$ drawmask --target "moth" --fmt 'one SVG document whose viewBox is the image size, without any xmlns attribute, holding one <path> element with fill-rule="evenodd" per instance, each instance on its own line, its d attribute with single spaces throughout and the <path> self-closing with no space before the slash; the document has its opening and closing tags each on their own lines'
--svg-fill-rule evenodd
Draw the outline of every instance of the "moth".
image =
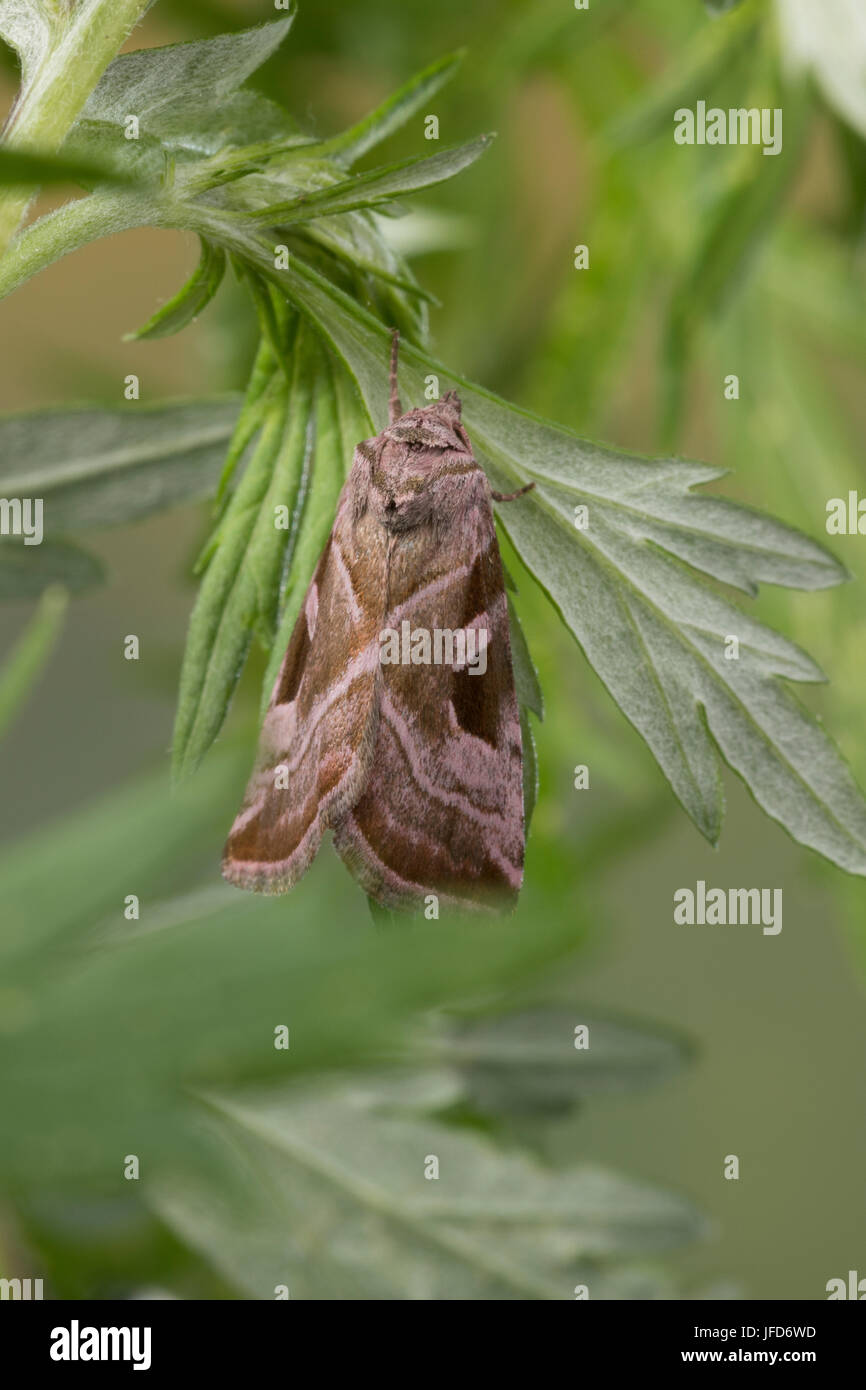
<svg viewBox="0 0 866 1390">
<path fill-rule="evenodd" d="M 389 425 L 375 438 L 359 443 L 337 506 L 335 522 L 304 599 L 265 716 L 254 770 L 224 851 L 223 874 L 231 883 L 265 893 L 282 893 L 295 885 L 312 862 L 327 828 L 341 857 L 369 897 L 390 908 L 416 908 L 431 896 L 448 905 L 480 909 L 512 905 L 521 887 L 524 860 L 523 751 L 511 656 L 507 602 L 491 502 L 514 500 L 534 484 L 506 496 L 492 491 L 461 422 L 461 402 L 453 390 L 427 406 L 402 412 L 397 383 L 398 332 L 394 329 L 391 347 Z"/>
</svg>

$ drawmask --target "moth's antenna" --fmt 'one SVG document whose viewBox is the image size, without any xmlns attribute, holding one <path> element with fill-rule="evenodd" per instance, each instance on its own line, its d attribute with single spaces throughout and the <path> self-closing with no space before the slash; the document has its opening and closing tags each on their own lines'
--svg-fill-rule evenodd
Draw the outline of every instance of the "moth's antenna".
<svg viewBox="0 0 866 1390">
<path fill-rule="evenodd" d="M 494 500 L 498 502 L 507 502 L 515 500 L 521 497 L 530 491 L 535 487 L 535 482 L 533 481 L 513 493 L 507 494 L 503 494 L 491 489 L 491 494 Z"/>
<path fill-rule="evenodd" d="M 390 380 L 389 423 L 391 424 L 400 419 L 403 413 L 399 395 L 397 371 L 398 356 L 399 332 L 398 328 L 392 328 L 392 336 L 390 366 Z"/>
</svg>

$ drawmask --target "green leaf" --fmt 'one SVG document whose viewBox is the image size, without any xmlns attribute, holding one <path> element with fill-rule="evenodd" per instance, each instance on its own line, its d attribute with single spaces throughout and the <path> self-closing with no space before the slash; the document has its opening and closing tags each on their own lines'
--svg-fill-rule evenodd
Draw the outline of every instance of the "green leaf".
<svg viewBox="0 0 866 1390">
<path fill-rule="evenodd" d="M 359 210 L 336 217 L 320 218 L 302 225 L 299 237 L 301 256 L 310 256 L 310 241 L 326 249 L 337 261 L 366 277 L 374 277 L 370 289 L 379 303 L 379 315 L 385 321 L 400 326 L 402 332 L 414 340 L 425 342 L 428 332 L 428 318 L 426 304 L 438 302 L 417 284 L 411 269 L 403 258 L 390 248 L 382 230 L 381 219 L 367 210 Z"/>
<path fill-rule="evenodd" d="M 794 700 L 778 679 L 817 681 L 822 673 L 802 651 L 741 611 L 699 577 L 698 571 L 753 594 L 761 581 L 808 589 L 838 584 L 846 572 L 823 547 L 779 521 L 724 499 L 693 493 L 693 486 L 718 478 L 720 470 L 677 460 L 646 460 L 605 449 L 502 401 L 452 373 L 410 344 L 403 344 L 400 370 L 404 403 L 423 399 L 423 378 L 431 372 L 460 391 L 470 437 L 500 490 L 535 480 L 535 491 L 500 511 L 500 520 L 525 564 L 543 586 L 618 705 L 646 740 L 684 808 L 711 841 L 719 835 L 723 803 L 717 751 L 745 781 L 760 805 L 798 840 L 851 872 L 866 873 L 866 805 L 843 760 L 818 723 Z M 297 258 L 281 280 L 294 302 L 314 318 L 354 374 L 375 425 L 387 420 L 387 329 Z M 739 639 L 739 660 L 726 659 L 726 641 L 731 634 Z M 588 507 L 588 529 L 575 529 L 575 507 Z"/>
<path fill-rule="evenodd" d="M 509 595 L 508 599 L 511 651 L 516 691 L 519 704 L 532 711 L 541 721 L 544 717 L 544 700 L 537 673 L 529 651 L 525 636 L 512 600 Z"/>
<path fill-rule="evenodd" d="M 368 258 L 359 250 L 356 239 L 344 238 L 334 233 L 334 223 L 324 225 L 316 221 L 310 229 L 310 237 L 333 252 L 339 258 L 344 259 L 361 272 L 371 275 L 400 291 L 408 297 L 441 307 L 441 302 L 408 276 L 386 269 L 382 262 L 388 249 L 387 244 L 379 236 L 373 257 Z"/>
<path fill-rule="evenodd" d="M 222 1148 L 219 1168 L 148 1186 L 148 1197 L 163 1220 L 250 1298 L 273 1298 L 275 1286 L 288 1284 L 292 1299 L 573 1299 L 575 1261 L 670 1247 L 700 1234 L 704 1223 L 686 1201 L 594 1167 L 543 1168 L 522 1154 L 500 1152 L 478 1134 L 397 1110 L 391 1090 L 378 1095 L 375 1076 L 346 1085 L 259 1099 L 209 1098 L 215 1117 L 214 1141 Z M 442 1090 L 441 1079 L 412 1076 L 412 1083 L 435 1101 Z M 425 1181 L 425 1155 L 438 1157 L 439 1181 Z"/>
<path fill-rule="evenodd" d="M 104 580 L 104 571 L 100 561 L 74 544 L 65 541 L 44 539 L 39 545 L 29 546 L 18 541 L 4 538 L 0 543 L 0 600 L 38 598 L 50 587 L 60 585 L 76 594 L 101 584 Z"/>
<path fill-rule="evenodd" d="M 57 33 L 57 13 L 50 0 L 0 0 L 0 36 L 18 55 L 22 73 L 22 86 L 28 86 L 34 73 L 52 45 Z"/>
<path fill-rule="evenodd" d="M 212 156 L 228 147 L 263 141 L 290 140 L 295 126 L 286 112 L 258 92 L 238 88 L 268 58 L 286 35 L 293 18 L 293 13 L 263 26 L 210 39 L 121 54 L 106 71 L 65 143 L 67 151 L 150 181 L 180 182 L 174 161 L 195 161 Z M 135 138 L 129 138 L 125 123 L 132 114 L 139 122 Z M 219 181 L 217 167 L 208 165 L 214 184 Z"/>
<path fill-rule="evenodd" d="M 34 496 L 44 498 L 45 526 L 51 532 L 128 522 L 173 505 L 212 494 L 238 412 L 238 397 L 217 397 L 205 401 L 183 402 L 150 408 L 138 404 L 115 408 L 83 408 L 44 411 L 0 417 L 0 491 L 5 496 Z"/>
<path fill-rule="evenodd" d="M 319 217 L 367 207 L 443 182 L 466 168 L 482 155 L 493 140 L 493 135 L 484 135 L 429 156 L 415 156 L 350 177 L 320 190 L 302 194 L 288 201 L 247 213 L 251 220 L 271 226 L 292 224 Z"/>
<path fill-rule="evenodd" d="M 89 0 L 85 3 L 61 4 L 56 0 L 0 0 L 0 32 L 21 54 L 22 82 L 2 131 L 3 145 L 48 156 L 58 153 L 114 54 L 147 9 L 152 0 Z M 0 192 L 0 261 L 4 258 L 24 219 L 34 190 L 31 184 L 13 184 Z"/>
<path fill-rule="evenodd" d="M 87 187 L 97 183 L 114 183 L 127 184 L 133 182 L 130 173 L 118 168 L 60 154 L 48 155 L 26 150 L 0 147 L 0 186 L 29 184 L 40 185 L 79 183 Z"/>
<path fill-rule="evenodd" d="M 51 655 L 62 627 L 68 601 L 66 591 L 59 587 L 51 587 L 44 592 L 36 612 L 0 668 L 0 737 L 3 736 L 38 680 Z"/>
<path fill-rule="evenodd" d="M 364 434 L 353 435 L 354 428 L 360 428 L 361 413 L 351 398 L 354 390 L 343 371 L 337 372 L 329 362 L 317 383 L 316 401 L 314 457 L 310 485 L 298 531 L 286 590 L 283 596 L 281 614 L 262 686 L 262 712 L 266 709 L 294 628 L 302 602 L 317 562 L 333 525 L 337 502 L 355 446 Z"/>
<path fill-rule="evenodd" d="M 191 620 L 182 669 L 174 738 L 173 769 L 178 780 L 194 771 L 221 727 L 255 630 L 267 649 L 273 641 L 280 585 L 291 532 L 275 526 L 276 506 L 288 506 L 290 516 L 298 500 L 309 460 L 313 369 L 308 339 L 299 333 L 293 356 L 290 392 L 269 411 L 250 462 L 219 523 L 218 543 L 203 579 Z"/>
<path fill-rule="evenodd" d="M 592 1010 L 557 1005 L 453 1023 L 434 1044 L 434 1054 L 441 1062 L 457 1069 L 464 1080 L 471 1102 L 486 1112 L 523 1114 L 563 1112 L 573 1107 L 580 1098 L 599 1092 L 617 1092 L 659 1081 L 680 1068 L 688 1055 L 682 1040 L 625 1022 L 597 1016 Z M 586 1046 L 577 1047 L 574 1032 L 578 1026 L 586 1026 Z"/>
<path fill-rule="evenodd" d="M 261 337 L 241 408 L 238 414 L 221 472 L 215 500 L 215 508 L 219 516 L 223 513 L 228 496 L 227 490 L 239 463 L 244 456 L 247 448 L 262 426 L 271 396 L 278 385 L 278 376 L 281 369 L 270 343 L 266 337 Z"/>
<path fill-rule="evenodd" d="M 192 322 L 214 297 L 221 283 L 225 271 L 226 257 L 222 248 L 201 238 L 201 253 L 198 266 L 186 285 L 170 300 L 137 332 L 127 335 L 127 339 L 137 340 L 166 337 L 178 332 Z"/>
<path fill-rule="evenodd" d="M 406 123 L 417 111 L 422 110 L 429 100 L 454 74 L 465 56 L 465 49 L 437 60 L 421 71 L 360 122 L 336 136 L 317 144 L 316 152 L 333 157 L 339 164 L 350 165 Z"/>
<path fill-rule="evenodd" d="M 267 143 L 285 149 L 295 144 L 307 144 L 306 137 L 298 133 L 295 121 L 284 108 L 257 91 L 243 88 L 210 110 L 200 109 L 195 116 L 195 122 L 188 134 L 168 139 L 168 143 L 174 147 L 175 143 L 206 154 L 232 148 Z"/>
<path fill-rule="evenodd" d="M 544 716 L 543 696 L 538 678 L 517 613 L 510 595 L 508 597 L 511 654 L 519 713 L 523 754 L 523 778 L 524 824 L 526 835 L 528 833 L 537 799 L 539 783 L 535 741 L 529 717 L 530 710 L 541 720 Z"/>
<path fill-rule="evenodd" d="M 780 218 L 792 180 L 799 166 L 811 107 L 807 88 L 791 88 L 785 103 L 785 138 L 782 152 L 767 159 L 761 150 L 747 150 L 745 171 L 714 205 L 694 258 L 672 295 L 665 338 L 665 398 L 663 436 L 670 445 L 674 444 L 684 406 L 690 353 L 695 337 L 708 319 L 719 312 L 739 287 L 774 222 Z"/>
<path fill-rule="evenodd" d="M 171 144 L 172 137 L 182 137 L 195 130 L 202 112 L 217 109 L 272 55 L 289 31 L 295 12 L 257 27 L 202 40 L 146 49 L 120 55 L 109 66 L 85 106 L 81 119 L 122 127 L 130 114 L 137 115 L 140 130 Z"/>
<path fill-rule="evenodd" d="M 519 709 L 523 762 L 524 834 L 528 835 L 539 792 L 539 777 L 535 737 L 526 707 L 520 704 Z"/>
<path fill-rule="evenodd" d="M 197 568 L 208 563 L 191 616 L 182 666 L 173 740 L 173 766 L 176 782 L 194 770 L 219 731 L 247 656 L 257 615 L 256 593 L 252 593 L 243 567 L 257 523 L 261 517 L 283 438 L 285 409 L 280 406 L 269 411 L 245 472 L 228 505 L 217 532 L 209 542 Z"/>
<path fill-rule="evenodd" d="M 290 379 L 292 370 L 289 359 L 291 339 L 296 326 L 296 319 L 289 312 L 284 298 L 276 294 L 264 278 L 241 258 L 233 256 L 232 261 L 238 279 L 249 291 L 263 338 L 268 344 L 274 359 L 280 366 L 286 378 Z"/>
<path fill-rule="evenodd" d="M 563 470 L 540 452 L 540 438 L 531 454 L 520 452 L 535 474 L 570 478 L 569 484 L 538 484 L 539 498 L 531 507 L 509 513 L 504 525 L 523 559 L 548 592 L 615 700 L 649 744 L 679 799 L 705 835 L 715 841 L 721 827 L 722 797 L 715 746 L 749 786 L 759 803 L 798 839 L 852 872 L 866 872 L 866 808 L 845 764 L 819 725 L 802 709 L 776 678 L 815 681 L 823 676 L 806 655 L 699 582 L 678 556 L 686 549 L 692 566 L 713 575 L 727 567 L 734 581 L 744 573 L 751 582 L 770 576 L 804 588 L 838 581 L 842 573 L 817 546 L 769 519 L 690 494 L 689 465 L 643 465 L 647 476 L 631 491 L 627 482 L 632 460 L 608 461 L 610 483 L 619 475 L 619 501 L 607 507 L 608 490 L 593 466 L 581 469 L 576 458 Z M 482 446 L 489 455 L 515 462 L 520 433 L 513 429 L 509 439 L 487 435 Z M 573 527 L 574 504 L 590 506 L 590 528 L 578 538 Z M 684 535 L 682 499 L 693 501 L 690 534 Z M 737 661 L 725 656 L 731 634 L 740 643 Z M 715 516 L 725 524 L 711 536 Z M 592 491 L 591 474 L 603 492 Z"/>
</svg>

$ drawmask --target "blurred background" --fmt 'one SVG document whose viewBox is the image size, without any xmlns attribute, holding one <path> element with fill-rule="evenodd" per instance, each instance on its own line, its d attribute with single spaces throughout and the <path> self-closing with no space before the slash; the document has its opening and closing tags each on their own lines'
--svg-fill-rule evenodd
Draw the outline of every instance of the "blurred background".
<svg viewBox="0 0 866 1390">
<path fill-rule="evenodd" d="M 804 692 L 865 784 L 863 536 L 826 537 L 826 502 L 864 485 L 866 314 L 866 23 L 854 3 L 745 3 L 718 14 L 698 0 L 606 0 L 581 13 L 562 0 L 302 2 L 291 35 L 253 83 L 284 103 L 306 130 L 324 135 L 348 125 L 435 57 L 465 45 L 469 60 L 432 104 L 446 144 L 495 129 L 493 150 L 455 182 L 421 196 L 407 232 L 416 275 L 440 302 L 431 312 L 433 350 L 456 371 L 589 437 L 649 455 L 671 451 L 732 469 L 719 488 L 824 539 L 853 573 L 853 583 L 817 594 L 764 591 L 754 609 L 816 657 L 832 684 Z M 531 1152 L 553 1172 L 590 1161 L 689 1200 L 709 1224 L 664 1257 L 639 1253 L 629 1268 L 658 1270 L 655 1297 L 718 1289 L 760 1298 L 821 1299 L 828 1279 L 866 1268 L 866 1008 L 866 888 L 797 846 L 762 814 L 732 775 L 721 847 L 712 851 L 684 815 L 643 743 L 620 715 L 540 592 L 522 575 L 519 609 L 546 696 L 546 720 L 536 726 L 541 783 L 516 926 L 526 939 L 560 931 L 555 961 L 501 960 L 487 990 L 482 961 L 462 980 L 459 938 L 443 936 L 441 1003 L 488 993 L 487 1003 L 629 1019 L 683 1041 L 689 1061 L 657 1086 L 483 1124 L 467 1111 L 455 1126 Z M 368 939 L 394 964 L 393 1017 L 406 1027 L 440 1000 L 400 985 L 401 946 L 376 935 L 365 904 L 328 846 L 296 900 L 228 909 L 218 886 L 218 858 L 255 745 L 258 663 L 245 679 L 195 804 L 193 832 L 174 841 L 164 782 L 185 628 L 195 593 L 190 564 L 206 530 L 205 508 L 188 507 L 86 538 L 105 563 L 106 583 L 73 601 L 51 662 L 0 748 L 7 901 L 33 891 L 15 872 L 39 874 L 38 913 L 63 915 L 78 883 L 98 874 L 121 814 L 153 848 L 112 891 L 158 905 L 169 892 L 195 905 L 178 957 L 194 994 L 163 987 L 174 958 L 149 947 L 140 972 L 81 976 L 79 994 L 51 972 L 38 1003 L 52 1039 L 34 1072 L 57 1088 L 116 1086 L 142 1098 L 166 1018 L 187 1009 L 187 1046 L 204 1048 L 214 1085 L 245 1078 L 246 1024 L 257 1017 L 270 1035 L 282 979 L 298 1014 L 308 988 L 332 989 L 341 1029 L 371 1024 L 342 1008 L 367 982 L 372 956 L 352 975 L 352 952 Z M 234 283 L 194 325 L 167 342 L 123 342 L 183 281 L 197 259 L 192 238 L 145 230 L 102 242 L 56 264 L 0 306 L 0 409 L 13 411 L 80 402 L 119 404 L 126 374 L 137 373 L 146 402 L 242 389 L 255 343 L 251 312 Z M 156 1288 L 193 1296 L 252 1296 L 213 1236 L 185 1237 L 169 1196 L 144 1211 L 122 1183 L 91 1176 L 80 1188 L 47 1153 L 65 1142 L 22 1081 L 2 1126 L 27 1131 L 46 1164 L 27 1184 L 22 1139 L 0 1228 L 0 1272 L 46 1274 L 52 1291 L 89 1299 Z M 673 143 L 673 110 L 697 103 L 784 108 L 784 152 L 773 160 L 748 147 L 688 148 Z M 712 885 L 782 887 L 783 931 L 674 927 L 673 891 L 702 878 Z M 207 36 L 273 17 L 256 0 L 159 0 L 129 48 Z M 134 992 L 93 1025 L 93 1038 L 127 1058 L 105 1077 L 95 1050 L 79 1046 L 108 987 Z M 324 1032 L 308 1077 L 353 1062 L 351 1045 Z M 24 629 L 32 604 L 0 606 L 2 650 Z M 388 144 L 389 159 L 416 151 L 421 118 Z M 85 926 L 124 924 L 100 901 Z M 139 635 L 143 659 L 123 661 L 123 636 Z M 221 923 L 210 934 L 200 908 L 210 892 Z M 2 67 L 4 106 L 16 89 L 13 58 Z M 592 790 L 574 790 L 574 767 L 589 764 Z M 322 938 L 342 973 L 329 987 Z M 739 375 L 740 400 L 725 400 L 724 377 Z M 590 269 L 574 269 L 574 246 L 590 247 Z M 108 1087 L 103 1120 L 125 1107 Z M 723 1177 L 729 1154 L 740 1157 L 739 1181 Z M 398 1044 L 370 1033 L 373 1056 Z M 163 1123 L 157 1106 L 140 1133 Z"/>
</svg>

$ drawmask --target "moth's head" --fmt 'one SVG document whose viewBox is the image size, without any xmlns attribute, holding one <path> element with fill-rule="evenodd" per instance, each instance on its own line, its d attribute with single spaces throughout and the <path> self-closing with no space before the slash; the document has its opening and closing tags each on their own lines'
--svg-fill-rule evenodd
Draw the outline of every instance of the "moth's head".
<svg viewBox="0 0 866 1390">
<path fill-rule="evenodd" d="M 384 437 L 414 449 L 420 448 L 470 451 L 469 441 L 461 423 L 461 402 L 456 392 L 451 389 L 443 397 L 426 406 L 411 409 L 383 431 Z"/>
</svg>

